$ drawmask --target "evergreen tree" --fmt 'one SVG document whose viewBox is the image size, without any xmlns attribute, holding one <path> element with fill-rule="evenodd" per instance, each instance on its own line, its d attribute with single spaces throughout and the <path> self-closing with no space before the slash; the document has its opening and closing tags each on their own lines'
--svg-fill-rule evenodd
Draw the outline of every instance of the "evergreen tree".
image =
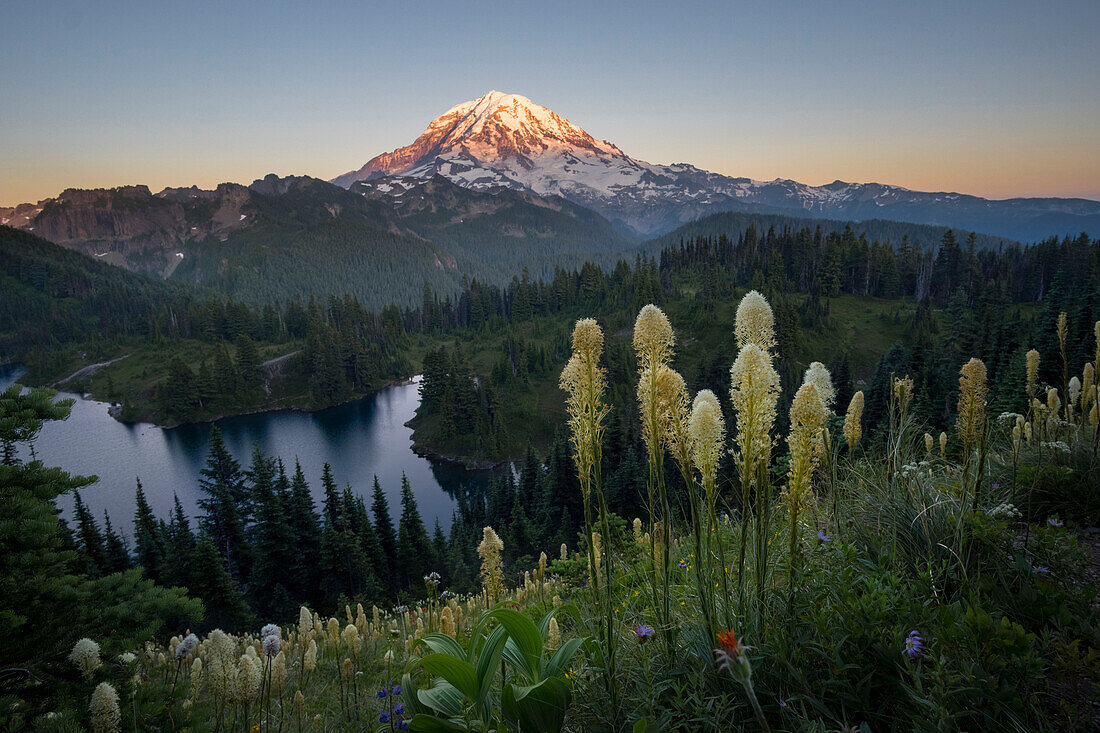
<svg viewBox="0 0 1100 733">
<path fill-rule="evenodd" d="M 225 560 L 227 572 L 236 581 L 247 579 L 250 573 L 251 559 L 245 529 L 245 524 L 249 511 L 248 493 L 239 463 L 232 457 L 221 436 L 220 430 L 215 425 L 211 430 L 211 441 L 206 465 L 200 472 L 199 488 L 206 495 L 197 502 L 204 513 L 199 517 L 199 525 L 202 531 L 207 534 Z"/>
<path fill-rule="evenodd" d="M 74 490 L 74 512 L 77 524 L 77 545 L 81 553 L 83 561 L 83 572 L 93 576 L 103 575 L 109 572 L 104 540 L 97 523 L 90 511 L 83 502 L 79 492 Z"/>
<path fill-rule="evenodd" d="M 253 626 L 253 614 L 245 602 L 237 584 L 227 571 L 223 557 L 210 536 L 204 532 L 199 534 L 189 564 L 191 570 L 188 585 L 189 594 L 203 601 L 206 611 L 206 624 L 207 628 L 242 629 Z"/>
<path fill-rule="evenodd" d="M 109 515 L 104 511 L 104 536 L 105 574 L 121 572 L 130 568 L 132 562 L 127 548 L 121 536 L 113 530 Z"/>
<path fill-rule="evenodd" d="M 431 563 L 434 556 L 431 543 L 419 512 L 416 500 L 406 476 L 402 474 L 401 501 L 402 510 L 399 522 L 398 550 L 404 586 L 408 587 L 418 582 L 432 570 Z"/>
<path fill-rule="evenodd" d="M 398 567 L 397 535 L 392 520 L 387 499 L 375 474 L 372 492 L 372 513 L 374 517 L 374 527 L 382 554 L 384 569 L 382 576 L 393 591 L 399 588 Z"/>
<path fill-rule="evenodd" d="M 136 506 L 134 520 L 134 535 L 136 559 L 137 564 L 142 567 L 147 577 L 156 580 L 160 580 L 165 560 L 165 543 L 164 538 L 146 498 L 140 478 L 137 480 L 136 499 Z"/>
<path fill-rule="evenodd" d="M 253 606 L 260 615 L 276 618 L 288 618 L 294 611 L 293 605 L 286 604 L 288 586 L 293 584 L 293 579 L 289 572 L 295 561 L 294 534 L 290 526 L 284 506 L 284 498 L 274 481 L 275 462 L 262 454 L 256 445 L 249 474 L 253 483 L 252 490 L 256 516 L 251 549 L 253 557 L 250 590 Z"/>
<path fill-rule="evenodd" d="M 307 601 L 316 602 L 318 587 L 316 579 L 316 568 L 319 561 L 320 545 L 320 525 L 311 493 L 299 462 L 295 460 L 295 473 L 290 483 L 289 495 L 287 499 L 287 513 L 289 526 L 292 533 L 294 550 L 288 574 L 293 579 L 289 588 L 295 596 Z"/>
</svg>

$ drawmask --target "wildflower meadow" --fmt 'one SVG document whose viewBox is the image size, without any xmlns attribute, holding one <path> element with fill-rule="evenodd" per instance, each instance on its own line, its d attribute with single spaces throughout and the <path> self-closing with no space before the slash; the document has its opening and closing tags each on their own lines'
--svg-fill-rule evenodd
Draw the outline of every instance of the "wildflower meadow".
<svg viewBox="0 0 1100 733">
<path fill-rule="evenodd" d="M 1098 637 L 1095 593 L 1087 574 L 1097 559 L 1076 530 L 1095 520 L 1099 483 L 1100 323 L 1095 326 L 1096 356 L 1085 365 L 1065 362 L 1066 314 L 1058 320 L 1058 353 L 1027 352 L 1024 413 L 991 413 L 985 364 L 976 358 L 959 365 L 953 429 L 933 436 L 914 415 L 913 403 L 923 398 L 907 373 L 889 375 L 885 423 L 873 431 L 862 421 L 867 397 L 862 390 L 838 405 L 831 375 L 821 362 L 811 362 L 793 394 L 785 396 L 775 364 L 780 355 L 771 305 L 755 290 L 741 300 L 730 340 L 713 348 L 731 350 L 728 413 L 712 389 L 691 393 L 675 368 L 676 327 L 655 304 L 641 307 L 630 339 L 636 356 L 635 404 L 610 403 L 602 327 L 595 318 L 576 321 L 570 358 L 561 371 L 571 455 L 583 508 L 582 529 L 571 543 L 545 548 L 528 568 L 505 564 L 506 538 L 486 525 L 477 546 L 479 588 L 454 591 L 433 569 L 403 605 L 348 603 L 328 608 L 300 607 L 296 618 L 259 619 L 248 628 L 211 628 L 180 591 L 166 591 L 136 579 L 131 603 L 112 612 L 117 623 L 154 616 L 161 622 L 129 635 L 101 635 L 90 626 L 42 673 L 29 671 L 20 695 L 4 697 L 6 729 L 121 731 L 664 731 L 1088 730 L 1097 724 Z M 609 416 L 629 408 L 645 445 L 645 516 L 613 515 L 602 470 Z M 32 393 L 3 415 L 7 445 L 23 439 L 65 410 Z M 76 479 L 39 465 L 8 462 L 6 473 L 50 488 L 13 495 L 33 510 Z M 56 576 L 49 604 L 79 603 L 97 591 Z M 1041 359 L 1059 360 L 1062 384 L 1043 384 L 1037 377 Z M 7 614 L 4 633 L 52 633 Z M 26 578 L 53 573 L 25 553 Z M 734 473 L 723 483 L 718 471 L 729 462 Z"/>
</svg>

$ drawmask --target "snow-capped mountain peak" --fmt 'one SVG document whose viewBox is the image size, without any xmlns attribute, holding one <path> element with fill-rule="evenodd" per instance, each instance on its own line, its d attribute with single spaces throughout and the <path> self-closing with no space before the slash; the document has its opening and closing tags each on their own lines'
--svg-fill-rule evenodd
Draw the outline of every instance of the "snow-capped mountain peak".
<svg viewBox="0 0 1100 733">
<path fill-rule="evenodd" d="M 598 139 L 565 118 L 523 96 L 495 91 L 455 106 L 433 120 L 412 144 L 374 157 L 362 167 L 332 180 L 347 189 L 356 182 L 387 176 L 427 178 L 438 174 L 461 186 L 477 190 L 505 187 L 544 196 L 557 195 L 600 213 L 614 223 L 641 236 L 659 235 L 706 214 L 733 210 L 803 212 L 834 218 L 881 218 L 958 227 L 998 234 L 1021 231 L 1019 224 L 1008 220 L 1028 221 L 1055 210 L 1073 217 L 1069 226 L 1086 228 L 1092 217 L 1100 217 L 1100 203 L 1076 199 L 1017 199 L 1000 203 L 962 194 L 924 193 L 882 184 L 837 181 L 817 187 L 786 179 L 760 181 L 711 173 L 686 163 L 656 165 L 630 157 L 612 143 Z"/>
</svg>

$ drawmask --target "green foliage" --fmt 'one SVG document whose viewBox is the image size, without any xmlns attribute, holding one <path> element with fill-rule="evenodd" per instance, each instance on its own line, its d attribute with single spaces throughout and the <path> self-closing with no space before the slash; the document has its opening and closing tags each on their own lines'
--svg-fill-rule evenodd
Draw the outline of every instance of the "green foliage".
<svg viewBox="0 0 1100 733">
<path fill-rule="evenodd" d="M 545 648 L 547 630 L 554 611 L 547 614 L 538 627 L 526 616 L 512 609 L 498 608 L 486 614 L 472 633 L 466 650 L 448 635 L 430 633 L 418 642 L 433 652 L 413 662 L 413 669 L 421 668 L 434 678 L 432 686 L 416 690 L 416 698 L 432 713 L 420 712 L 411 721 L 411 730 L 466 730 L 472 723 L 475 730 L 490 730 L 503 719 L 518 730 L 561 731 L 571 701 L 571 690 L 563 675 L 584 643 L 584 639 L 569 639 L 554 651 Z M 489 698 L 499 674 L 504 674 L 499 663 L 501 657 L 514 675 L 513 682 L 501 680 L 499 710 Z"/>
</svg>

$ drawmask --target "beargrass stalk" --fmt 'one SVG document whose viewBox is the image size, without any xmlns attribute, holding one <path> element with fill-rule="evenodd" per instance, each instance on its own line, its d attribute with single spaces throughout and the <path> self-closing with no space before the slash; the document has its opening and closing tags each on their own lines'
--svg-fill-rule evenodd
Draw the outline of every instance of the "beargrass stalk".
<svg viewBox="0 0 1100 733">
<path fill-rule="evenodd" d="M 706 560 L 709 566 L 713 560 L 712 543 L 717 543 L 724 604 L 724 617 L 726 628 L 732 626 L 732 619 L 728 602 L 728 573 L 721 535 L 718 529 L 716 510 L 716 476 L 719 457 L 725 441 L 725 425 L 720 405 L 714 393 L 708 390 L 701 390 L 695 397 L 689 421 L 689 431 L 692 462 L 700 477 L 706 499 Z M 708 578 L 707 593 L 713 594 Z"/>
<path fill-rule="evenodd" d="M 663 534 L 660 550 L 660 570 L 654 573 L 652 585 L 655 608 L 660 608 L 661 630 L 669 660 L 674 656 L 671 610 L 671 598 L 669 593 L 671 520 L 664 477 L 663 460 L 668 406 L 660 391 L 660 374 L 671 358 L 674 339 L 672 327 L 664 313 L 651 303 L 643 307 L 637 316 L 633 333 L 633 343 L 637 356 L 639 372 L 638 395 L 643 437 L 647 449 L 648 461 L 647 491 L 652 525 L 660 520 Z M 651 554 L 655 555 L 657 538 L 655 531 L 651 537 Z M 661 590 L 656 588 L 659 579 Z"/>
<path fill-rule="evenodd" d="M 734 334 L 739 353 L 731 369 L 731 394 L 737 426 L 737 447 L 733 452 L 741 483 L 741 532 L 738 570 L 739 609 L 744 608 L 744 587 L 746 546 L 750 525 L 750 504 L 754 485 L 757 493 L 755 507 L 756 547 L 760 551 L 768 505 L 765 496 L 770 490 L 770 481 L 766 475 L 766 468 L 770 461 L 771 440 L 770 433 L 774 420 L 779 391 L 779 378 L 772 365 L 772 353 L 776 346 L 773 312 L 769 303 L 759 292 L 751 290 L 739 302 L 735 318 Z M 762 599 L 764 578 L 758 571 L 756 579 L 759 594 Z M 766 564 L 762 567 L 757 554 L 758 570 L 766 573 Z"/>
<path fill-rule="evenodd" d="M 611 409 L 602 401 L 606 386 L 606 372 L 599 365 L 603 347 L 603 333 L 594 319 L 581 319 L 575 324 L 572 341 L 572 355 L 561 375 L 560 387 L 567 392 L 567 406 L 574 460 L 582 493 L 586 540 L 592 589 L 597 605 L 602 605 L 601 634 L 603 638 L 605 659 L 604 678 L 613 707 L 617 710 L 616 641 L 612 587 L 612 554 L 609 512 L 602 486 L 602 436 L 605 429 L 604 420 Z M 603 536 L 610 544 L 603 554 L 604 591 L 601 595 L 598 560 L 595 549 L 592 512 L 593 491 L 598 505 Z"/>
<path fill-rule="evenodd" d="M 692 457 L 692 436 L 687 391 L 683 377 L 673 370 L 666 370 L 670 384 L 667 389 L 670 394 L 669 422 L 666 438 L 670 454 L 674 457 L 684 482 L 688 496 L 692 525 L 692 532 L 695 554 L 694 571 L 700 606 L 708 639 L 715 634 L 715 615 L 713 605 L 714 594 L 709 580 L 711 559 L 705 552 L 703 537 L 703 520 L 697 481 L 695 475 Z"/>
<path fill-rule="evenodd" d="M 749 343 L 742 347 L 731 369 L 731 385 L 730 394 L 737 422 L 736 447 L 732 452 L 741 478 L 741 531 L 738 572 L 739 611 L 745 607 L 745 570 L 746 550 L 750 526 L 755 528 L 755 544 L 757 563 L 756 579 L 758 594 L 762 599 L 767 563 L 761 563 L 761 558 L 766 556 L 766 528 L 770 497 L 770 480 L 766 473 L 770 464 L 771 436 L 779 393 L 779 376 L 773 366 L 770 354 L 755 343 Z M 755 491 L 755 521 L 750 523 L 750 507 L 754 487 Z"/>
<path fill-rule="evenodd" d="M 788 616 L 793 620 L 793 606 L 796 578 L 799 568 L 799 516 L 812 499 L 811 480 L 821 454 L 822 431 L 826 418 L 825 407 L 814 384 L 805 382 L 799 389 L 795 396 L 790 409 L 791 430 L 787 440 L 790 451 L 790 463 L 787 488 L 784 498 L 789 512 L 790 528 L 790 546 L 788 584 Z"/>
</svg>

